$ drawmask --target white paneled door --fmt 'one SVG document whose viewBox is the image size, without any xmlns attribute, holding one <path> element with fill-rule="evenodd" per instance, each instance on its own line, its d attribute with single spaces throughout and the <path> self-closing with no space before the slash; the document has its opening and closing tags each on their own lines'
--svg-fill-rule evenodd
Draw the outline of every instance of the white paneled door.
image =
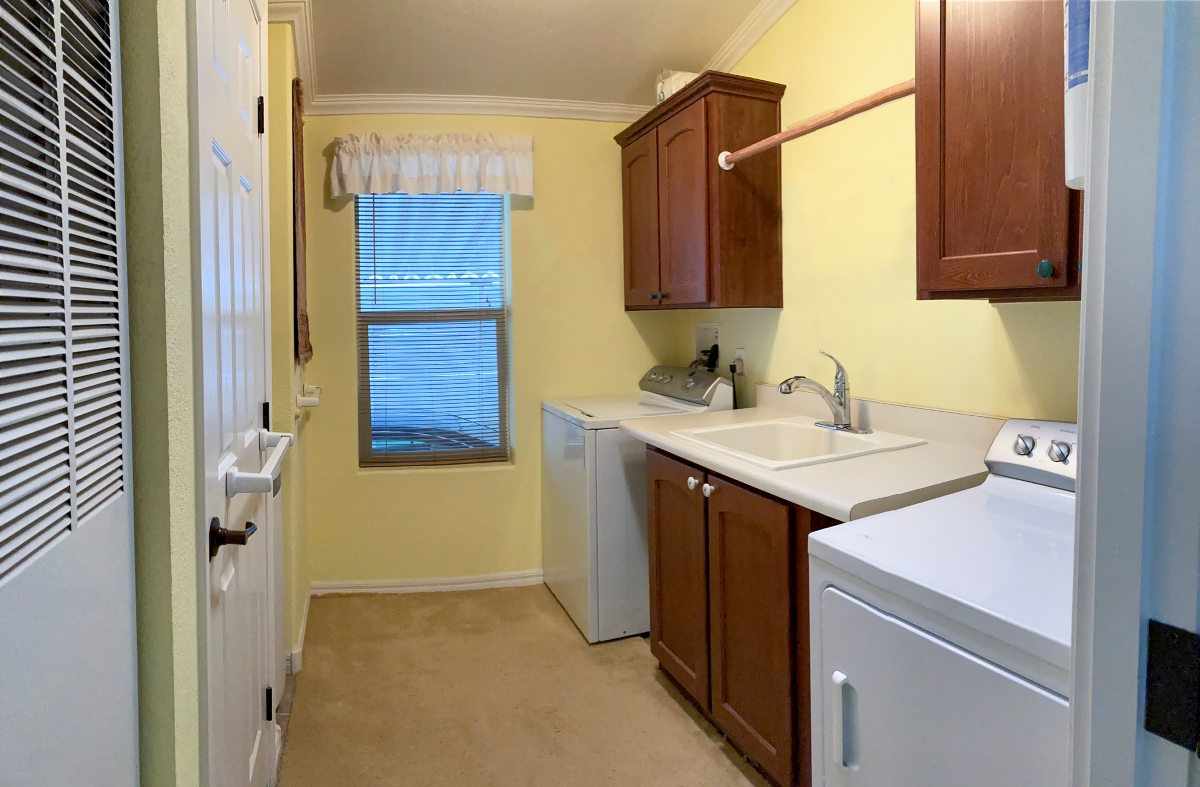
<svg viewBox="0 0 1200 787">
<path fill-rule="evenodd" d="M 269 401 L 268 376 L 269 347 L 264 236 L 264 141 L 260 132 L 259 99 L 265 68 L 265 6 L 252 0 L 196 0 L 199 201 L 205 504 L 203 535 L 209 545 L 207 583 L 208 762 L 212 787 L 260 786 L 274 781 L 275 729 L 268 700 L 275 643 L 269 584 L 267 522 L 271 496 L 278 492 L 280 461 L 291 440 L 267 432 L 263 402 Z"/>
<path fill-rule="evenodd" d="M 103 0 L 0 0 L 0 786 L 15 787 L 62 785 L 125 787 L 138 782 L 133 548 L 120 104 L 116 3 Z"/>
</svg>

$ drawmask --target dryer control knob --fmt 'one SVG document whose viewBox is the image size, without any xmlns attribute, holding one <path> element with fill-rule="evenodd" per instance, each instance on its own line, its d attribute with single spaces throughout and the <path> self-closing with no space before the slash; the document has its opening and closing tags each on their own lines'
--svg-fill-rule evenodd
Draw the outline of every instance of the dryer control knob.
<svg viewBox="0 0 1200 787">
<path fill-rule="evenodd" d="M 1062 441 L 1052 440 L 1048 451 L 1048 455 L 1052 462 L 1065 462 L 1071 453 L 1071 444 Z"/>
<path fill-rule="evenodd" d="M 1026 435 L 1018 435 L 1013 445 L 1013 452 L 1019 456 L 1030 456 L 1034 451 L 1036 444 L 1036 438 Z"/>
</svg>

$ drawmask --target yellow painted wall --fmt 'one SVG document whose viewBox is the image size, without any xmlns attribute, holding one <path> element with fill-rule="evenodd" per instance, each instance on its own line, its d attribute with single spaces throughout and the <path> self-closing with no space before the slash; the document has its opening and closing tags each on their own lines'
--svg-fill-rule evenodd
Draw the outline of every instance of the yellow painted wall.
<svg viewBox="0 0 1200 787">
<path fill-rule="evenodd" d="M 305 134 L 308 207 L 309 304 L 315 354 L 307 369 L 309 383 L 324 386 L 324 401 L 307 426 L 311 577 L 314 581 L 447 577 L 533 569 L 540 567 L 540 402 L 557 397 L 635 392 L 638 379 L 662 351 L 654 342 L 671 340 L 670 315 L 628 315 L 623 311 L 620 152 L 612 138 L 623 124 L 514 117 L 388 115 L 384 116 L 309 116 Z M 358 467 L 355 326 L 354 208 L 352 199 L 327 200 L 328 156 L 334 137 L 351 133 L 441 133 L 482 131 L 534 135 L 536 196 L 531 205 L 515 199 L 511 217 L 512 289 L 513 463 L 467 467 L 412 469 L 363 469 Z"/>
<path fill-rule="evenodd" d="M 201 774 L 199 582 L 207 560 L 199 536 L 198 460 L 196 446 L 198 404 L 194 372 L 193 320 L 192 145 L 190 135 L 188 5 L 168 0 L 121 0 L 120 9 L 130 360 L 137 613 L 140 769 L 142 787 L 199 786 Z"/>
<path fill-rule="evenodd" d="M 995 415 L 1075 420 L 1079 323 L 1079 303 L 992 305 L 985 301 L 916 301 L 915 291 L 914 99 L 905 98 L 786 144 L 782 147 L 784 228 L 784 310 L 691 311 L 680 315 L 673 358 L 683 360 L 692 355 L 692 323 L 714 321 L 721 325 L 723 354 L 732 359 L 734 347 L 747 348 L 748 383 L 804 374 L 832 384 L 833 365 L 817 353 L 824 348 L 846 365 L 854 396 Z M 735 73 L 787 84 L 781 112 L 784 127 L 914 77 L 914 12 L 911 0 L 800 0 L 737 65 Z M 752 396 L 752 385 L 742 384 L 738 391 Z"/>
<path fill-rule="evenodd" d="M 270 256 L 272 371 L 272 427 L 278 431 L 292 431 L 297 437 L 283 464 L 281 494 L 284 561 L 286 641 L 289 651 L 297 651 L 309 588 L 307 551 L 306 428 L 309 414 L 294 420 L 295 398 L 304 388 L 304 367 L 295 360 L 294 327 L 292 124 L 291 85 L 297 71 L 294 31 L 290 24 L 274 23 L 268 28 L 268 105 L 267 124 L 269 159 Z"/>
</svg>

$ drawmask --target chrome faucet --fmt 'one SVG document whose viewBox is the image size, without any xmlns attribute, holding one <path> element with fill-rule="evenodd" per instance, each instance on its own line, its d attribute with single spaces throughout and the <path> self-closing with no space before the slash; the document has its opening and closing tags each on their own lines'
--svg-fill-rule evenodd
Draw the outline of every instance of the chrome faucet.
<svg viewBox="0 0 1200 787">
<path fill-rule="evenodd" d="M 846 371 L 842 364 L 835 358 L 822 350 L 821 353 L 833 361 L 836 367 L 834 385 L 834 389 L 832 393 L 819 382 L 803 376 L 794 376 L 782 382 L 778 387 L 780 394 L 790 394 L 799 389 L 806 389 L 819 394 L 832 411 L 832 420 L 817 422 L 817 426 L 860 434 L 869 434 L 872 430 L 853 427 Z"/>
</svg>

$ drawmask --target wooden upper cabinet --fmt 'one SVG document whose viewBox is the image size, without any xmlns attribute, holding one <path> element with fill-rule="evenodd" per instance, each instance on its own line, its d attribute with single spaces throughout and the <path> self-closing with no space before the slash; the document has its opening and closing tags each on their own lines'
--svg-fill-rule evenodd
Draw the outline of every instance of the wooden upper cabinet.
<svg viewBox="0 0 1200 787">
<path fill-rule="evenodd" d="M 622 150 L 624 220 L 625 304 L 627 308 L 643 307 L 652 302 L 649 295 L 659 292 L 659 229 L 657 217 L 658 205 L 658 150 L 656 130 L 652 130 Z"/>
<path fill-rule="evenodd" d="M 782 307 L 782 226 L 780 156 L 778 148 L 739 163 L 731 172 L 717 165 L 718 153 L 742 148 L 780 131 L 779 102 L 785 89 L 782 85 L 715 72 L 706 72 L 616 137 L 622 148 L 625 250 L 625 299 L 626 309 L 745 307 Z M 646 180 L 652 168 L 658 173 L 655 184 Z"/>
<path fill-rule="evenodd" d="M 1063 10 L 1062 0 L 1033 0 L 1029 2 L 979 2 L 971 0 L 918 0 L 916 131 L 918 296 L 922 298 L 988 298 L 994 300 L 1049 300 L 1078 298 L 1082 198 L 1064 185 Z"/>
<path fill-rule="evenodd" d="M 663 305 L 705 305 L 708 301 L 708 264 L 707 187 L 708 151 L 704 100 L 697 100 L 658 126 L 659 229 L 660 245 L 659 249 L 660 295 Z"/>
</svg>

